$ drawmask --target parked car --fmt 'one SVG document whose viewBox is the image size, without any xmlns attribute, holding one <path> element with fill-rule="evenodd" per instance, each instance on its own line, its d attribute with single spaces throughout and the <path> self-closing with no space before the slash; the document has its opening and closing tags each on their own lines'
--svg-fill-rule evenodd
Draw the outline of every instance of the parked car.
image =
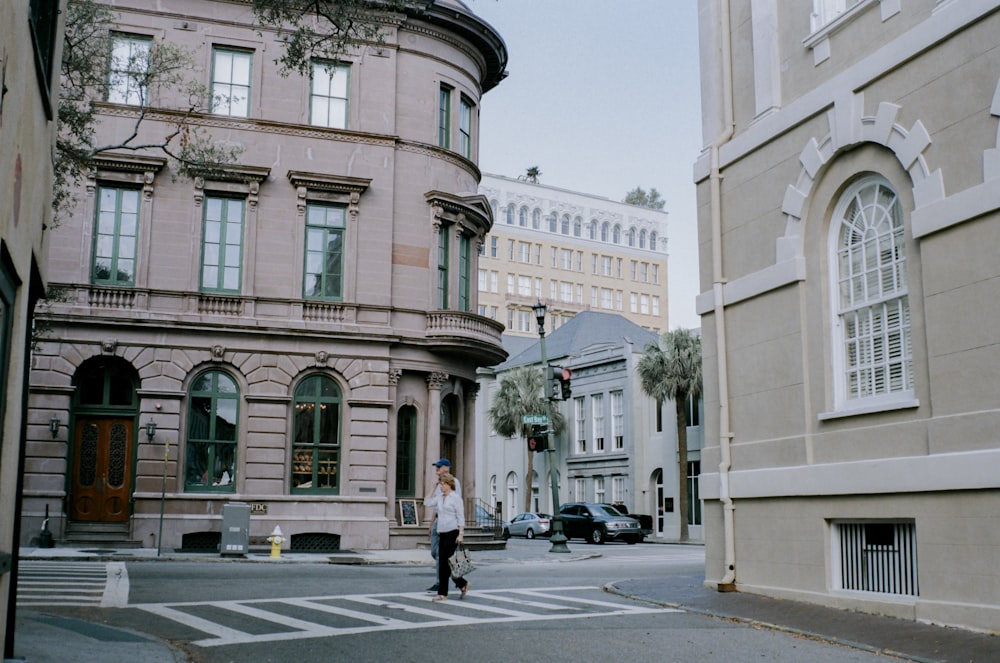
<svg viewBox="0 0 1000 663">
<path fill-rule="evenodd" d="M 550 527 L 550 516 L 546 514 L 531 512 L 527 512 L 516 515 L 510 522 L 504 532 L 504 539 L 514 536 L 525 537 L 529 539 L 533 539 L 537 536 L 548 536 Z"/>
<path fill-rule="evenodd" d="M 584 538 L 588 543 L 601 544 L 608 540 L 620 540 L 632 545 L 644 540 L 644 534 L 640 527 L 639 521 L 629 516 L 624 516 L 613 507 L 594 503 L 567 503 L 560 508 L 563 524 L 563 530 L 567 539 L 576 538 Z"/>
<path fill-rule="evenodd" d="M 497 532 L 505 532 L 508 524 L 497 516 L 489 512 L 482 504 L 475 503 L 473 517 L 476 526 L 482 530 L 493 530 Z"/>
</svg>

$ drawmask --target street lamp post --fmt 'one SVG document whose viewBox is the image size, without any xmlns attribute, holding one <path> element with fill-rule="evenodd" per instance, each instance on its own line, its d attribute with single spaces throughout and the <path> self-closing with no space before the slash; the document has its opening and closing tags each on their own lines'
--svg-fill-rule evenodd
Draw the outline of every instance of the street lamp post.
<svg viewBox="0 0 1000 663">
<path fill-rule="evenodd" d="M 553 424 L 552 412 L 553 408 L 552 398 L 547 387 L 549 377 L 548 372 L 548 362 L 545 344 L 545 330 L 544 325 L 547 306 L 539 300 L 532 308 L 538 324 L 538 331 L 540 338 L 540 349 L 543 377 L 543 388 L 548 406 L 547 447 L 549 474 L 550 472 L 553 511 L 552 518 L 552 528 L 550 538 L 551 546 L 549 552 L 554 553 L 568 553 L 567 539 L 564 534 L 563 521 L 559 510 L 559 506 L 555 450 L 551 432 Z"/>
</svg>

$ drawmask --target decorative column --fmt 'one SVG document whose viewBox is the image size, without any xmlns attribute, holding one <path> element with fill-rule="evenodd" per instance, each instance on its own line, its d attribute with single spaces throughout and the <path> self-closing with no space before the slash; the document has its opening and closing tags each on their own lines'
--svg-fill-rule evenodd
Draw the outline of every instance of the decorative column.
<svg viewBox="0 0 1000 663">
<path fill-rule="evenodd" d="M 436 474 L 433 465 L 441 456 L 441 434 L 440 429 L 441 407 L 441 389 L 447 382 L 449 376 L 445 373 L 436 371 L 427 376 L 428 392 L 426 419 L 426 430 L 424 456 L 425 457 L 424 468 L 425 483 L 422 494 L 426 495 L 430 492 L 429 487 L 434 484 Z"/>
<path fill-rule="evenodd" d="M 464 392 L 464 413 L 462 425 L 462 442 L 459 452 L 463 482 L 463 491 L 464 497 L 477 497 L 475 466 L 476 455 L 475 434 L 476 428 L 475 424 L 476 400 L 481 386 L 477 383 L 466 384 Z"/>
</svg>

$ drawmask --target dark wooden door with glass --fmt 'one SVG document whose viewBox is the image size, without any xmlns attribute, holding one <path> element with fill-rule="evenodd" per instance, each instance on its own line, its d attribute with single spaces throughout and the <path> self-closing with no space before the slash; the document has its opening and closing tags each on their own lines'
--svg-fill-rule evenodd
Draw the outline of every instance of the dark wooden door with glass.
<svg viewBox="0 0 1000 663">
<path fill-rule="evenodd" d="M 130 458 L 134 441 L 134 422 L 130 419 L 108 418 L 83 418 L 76 423 L 74 439 L 73 472 L 70 518 L 77 521 L 92 522 L 127 522 L 129 517 L 129 494 L 131 482 Z"/>
</svg>

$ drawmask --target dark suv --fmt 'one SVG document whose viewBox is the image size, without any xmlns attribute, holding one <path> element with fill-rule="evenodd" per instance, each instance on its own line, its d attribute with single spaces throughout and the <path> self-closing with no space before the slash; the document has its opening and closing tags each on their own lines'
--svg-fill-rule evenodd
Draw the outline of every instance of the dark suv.
<svg viewBox="0 0 1000 663">
<path fill-rule="evenodd" d="M 639 523 L 635 518 L 624 516 L 614 508 L 602 504 L 590 503 L 569 503 L 561 506 L 560 513 L 563 523 L 563 530 L 567 539 L 576 538 L 583 538 L 589 543 L 602 544 L 607 540 L 620 540 L 632 544 L 642 541 L 644 536 Z"/>
</svg>

